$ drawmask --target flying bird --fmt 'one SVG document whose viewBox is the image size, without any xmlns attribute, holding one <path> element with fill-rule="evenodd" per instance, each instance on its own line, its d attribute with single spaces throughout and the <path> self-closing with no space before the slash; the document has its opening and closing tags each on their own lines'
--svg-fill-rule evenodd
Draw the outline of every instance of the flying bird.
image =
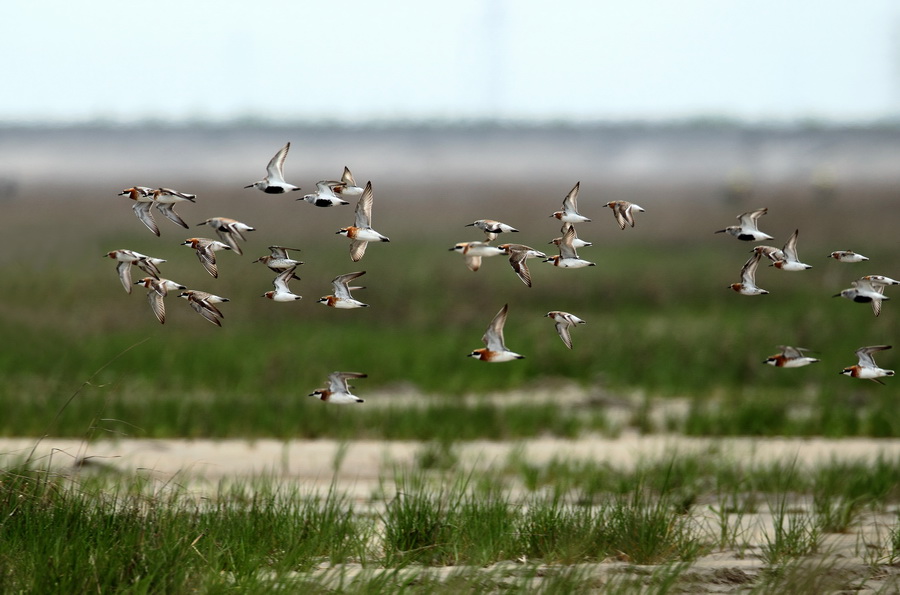
<svg viewBox="0 0 900 595">
<path fill-rule="evenodd" d="M 351 290 L 364 288 L 358 287 L 350 287 L 349 282 L 365 274 L 365 271 L 342 274 L 334 278 L 332 282 L 333 290 L 333 295 L 325 296 L 319 299 L 317 303 L 321 303 L 327 306 L 340 309 L 350 309 L 364 307 L 369 305 L 352 298 Z"/>
<path fill-rule="evenodd" d="M 330 207 L 340 205 L 347 205 L 351 203 L 342 199 L 335 192 L 335 188 L 342 183 L 334 181 L 319 181 L 316 185 L 316 192 L 306 195 L 296 200 L 303 200 L 317 207 Z"/>
<path fill-rule="evenodd" d="M 304 264 L 303 262 L 290 258 L 288 254 L 288 250 L 300 251 L 300 249 L 277 246 L 269 246 L 270 255 L 263 256 L 252 262 L 262 262 L 271 270 L 279 273 L 287 269 L 295 267 Z"/>
<path fill-rule="evenodd" d="M 547 257 L 543 262 L 549 262 L 558 267 L 563 268 L 580 268 L 590 266 L 595 266 L 595 263 L 590 262 L 580 258 L 578 255 L 574 245 L 575 235 L 576 234 L 574 225 L 566 231 L 558 245 L 559 255 Z"/>
<path fill-rule="evenodd" d="M 180 245 L 189 246 L 196 251 L 199 260 L 209 274 L 215 278 L 219 277 L 215 255 L 215 251 L 224 250 L 231 250 L 232 248 L 226 244 L 218 241 L 207 238 L 189 238 Z"/>
<path fill-rule="evenodd" d="M 790 368 L 802 367 L 820 361 L 819 359 L 803 355 L 810 350 L 804 348 L 788 346 L 778 346 L 781 352 L 767 358 L 763 363 L 777 367 Z"/>
<path fill-rule="evenodd" d="M 605 206 L 609 207 L 613 212 L 615 218 L 621 229 L 624 230 L 627 224 L 634 228 L 634 211 L 645 212 L 645 209 L 636 204 L 622 200 L 608 202 Z"/>
<path fill-rule="evenodd" d="M 544 315 L 555 321 L 556 330 L 566 347 L 572 350 L 572 340 L 570 334 L 570 329 L 579 324 L 585 324 L 586 322 L 578 317 L 570 313 L 562 311 L 551 311 Z"/>
<path fill-rule="evenodd" d="M 572 223 L 564 222 L 560 232 L 564 235 L 548 242 L 548 244 L 553 244 L 558 247 L 562 242 L 565 235 L 570 229 L 574 230 L 574 226 Z M 572 245 L 575 249 L 592 246 L 592 243 L 587 241 L 581 240 L 575 232 L 572 242 Z"/>
<path fill-rule="evenodd" d="M 546 258 L 547 255 L 528 246 L 521 244 L 503 244 L 498 247 L 506 252 L 509 256 L 509 262 L 512 268 L 520 279 L 526 286 L 531 287 L 532 283 L 531 275 L 526 263 L 527 257 Z"/>
<path fill-rule="evenodd" d="M 477 271 L 481 266 L 483 257 L 488 257 L 507 253 L 499 247 L 491 246 L 488 242 L 474 241 L 472 242 L 462 242 L 455 244 L 456 245 L 448 250 L 455 251 L 463 255 L 465 260 L 466 266 L 473 271 Z"/>
<path fill-rule="evenodd" d="M 505 345 L 503 331 L 508 312 L 508 304 L 505 304 L 492 320 L 482 339 L 486 347 L 473 350 L 468 356 L 487 362 L 505 362 L 524 358 L 524 356 L 511 351 Z"/>
<path fill-rule="evenodd" d="M 294 274 L 295 268 L 288 268 L 282 272 L 274 279 L 273 283 L 275 290 L 266 292 L 262 296 L 270 299 L 276 302 L 291 302 L 302 299 L 302 296 L 296 294 L 291 291 L 288 285 L 289 281 L 293 279 L 300 279 Z"/>
<path fill-rule="evenodd" d="M 881 275 L 868 275 L 851 282 L 851 288 L 845 289 L 832 297 L 843 297 L 858 303 L 870 303 L 875 317 L 879 316 L 882 308 L 882 301 L 890 299 L 884 295 L 884 290 L 887 285 L 895 285 L 899 282 Z"/>
<path fill-rule="evenodd" d="M 280 194 L 292 191 L 299 191 L 300 187 L 287 183 L 284 178 L 283 172 L 283 168 L 286 157 L 290 147 L 290 141 L 272 157 L 267 166 L 267 173 L 266 178 L 244 187 L 247 188 L 256 188 L 268 194 Z"/>
<path fill-rule="evenodd" d="M 178 295 L 180 297 L 186 299 L 193 309 L 207 320 L 217 326 L 221 326 L 221 320 L 225 316 L 214 304 L 231 301 L 227 298 L 221 297 L 208 292 L 193 290 L 187 290 Z"/>
<path fill-rule="evenodd" d="M 363 403 L 364 400 L 350 393 L 349 379 L 366 378 L 367 374 L 363 373 L 347 372 L 336 372 L 331 373 L 328 377 L 329 384 L 328 388 L 318 388 L 308 395 L 315 397 L 323 401 L 336 404 Z"/>
<path fill-rule="evenodd" d="M 368 181 L 355 209 L 355 225 L 343 228 L 335 233 L 351 239 L 350 250 L 351 261 L 358 262 L 364 255 L 368 242 L 372 241 L 389 242 L 389 238 L 374 230 L 371 226 L 374 197 L 371 182 Z"/>
<path fill-rule="evenodd" d="M 213 228 L 217 233 L 221 241 L 229 245 L 231 249 L 240 255 L 244 254 L 237 240 L 246 241 L 244 234 L 251 231 L 255 231 L 255 228 L 234 219 L 225 217 L 214 217 L 197 224 L 198 226 L 207 225 Z"/>
<path fill-rule="evenodd" d="M 754 253 L 743 266 L 741 270 L 741 283 L 732 283 L 729 287 L 740 294 L 749 296 L 762 295 L 768 294 L 768 291 L 760 288 L 756 285 L 755 277 L 757 268 L 761 258 L 760 253 Z"/>
<path fill-rule="evenodd" d="M 782 259 L 775 261 L 772 266 L 785 271 L 799 271 L 812 268 L 810 265 L 800 262 L 797 250 L 797 242 L 799 230 L 795 230 L 782 249 Z"/>
<path fill-rule="evenodd" d="M 169 291 L 182 290 L 187 290 L 186 286 L 177 283 L 167 279 L 152 277 L 146 277 L 134 283 L 137 285 L 142 285 L 149 290 L 147 295 L 149 303 L 153 312 L 161 324 L 165 324 L 166 314 L 164 300 Z"/>
<path fill-rule="evenodd" d="M 158 188 L 152 192 L 154 200 L 154 205 L 158 211 L 171 221 L 184 228 L 189 227 L 180 216 L 174 211 L 175 205 L 181 202 L 195 202 L 196 195 L 179 191 L 169 188 Z"/>
<path fill-rule="evenodd" d="M 844 368 L 840 373 L 851 377 L 871 380 L 880 384 L 884 384 L 879 378 L 883 377 L 894 376 L 895 372 L 892 370 L 883 369 L 877 366 L 874 360 L 874 354 L 880 351 L 891 349 L 891 345 L 880 345 L 876 346 L 868 346 L 857 349 L 855 353 L 858 358 L 858 364 Z"/>
<path fill-rule="evenodd" d="M 518 230 L 509 225 L 496 220 L 486 219 L 482 219 L 466 225 L 466 227 L 473 226 L 483 231 L 486 235 L 487 241 L 493 241 L 501 233 L 509 233 L 518 232 Z"/>
<path fill-rule="evenodd" d="M 158 266 L 167 260 L 147 256 L 132 250 L 121 249 L 109 252 L 104 256 L 118 261 L 117 268 L 117 272 L 121 282 L 127 293 L 132 293 L 131 267 L 135 265 L 149 275 L 159 278 L 160 274 Z"/>
<path fill-rule="evenodd" d="M 773 237 L 758 230 L 758 218 L 767 213 L 767 208 L 762 208 L 757 210 L 743 213 L 737 217 L 740 223 L 739 225 L 726 227 L 714 233 L 726 233 L 742 241 L 757 241 L 774 239 Z"/>
<path fill-rule="evenodd" d="M 589 222 L 592 220 L 579 214 L 577 210 L 577 199 L 580 187 L 580 180 L 564 199 L 562 205 L 562 210 L 553 212 L 549 217 L 554 217 L 563 222 L 574 223 Z"/>
<path fill-rule="evenodd" d="M 838 260 L 839 262 L 856 263 L 869 260 L 869 258 L 849 250 L 843 250 L 839 251 L 835 251 L 829 254 L 829 257 Z"/>
</svg>

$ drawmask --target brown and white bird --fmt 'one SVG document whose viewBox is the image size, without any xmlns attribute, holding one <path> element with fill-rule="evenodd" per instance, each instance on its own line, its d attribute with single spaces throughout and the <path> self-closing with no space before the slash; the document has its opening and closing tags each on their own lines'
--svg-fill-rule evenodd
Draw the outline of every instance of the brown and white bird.
<svg viewBox="0 0 900 595">
<path fill-rule="evenodd" d="M 468 356 L 487 362 L 505 362 L 524 358 L 524 356 L 509 350 L 505 345 L 503 330 L 507 318 L 508 310 L 508 304 L 505 304 L 492 320 L 488 328 L 482 338 L 485 348 L 479 348 L 472 351 Z"/>
<path fill-rule="evenodd" d="M 878 345 L 858 348 L 855 353 L 858 358 L 858 364 L 844 368 L 840 373 L 851 377 L 863 379 L 868 379 L 880 384 L 884 384 L 879 378 L 884 377 L 895 376 L 894 370 L 889 370 L 878 367 L 874 360 L 874 354 L 880 351 L 891 349 L 891 345 Z"/>
<path fill-rule="evenodd" d="M 767 358 L 763 363 L 777 367 L 790 368 L 802 367 L 820 361 L 819 359 L 803 355 L 810 349 L 788 346 L 778 346 L 781 352 Z"/>
<path fill-rule="evenodd" d="M 277 246 L 268 246 L 271 254 L 259 258 L 252 262 L 262 262 L 271 270 L 279 273 L 285 270 L 304 264 L 303 262 L 290 258 L 288 254 L 288 250 L 300 251 L 300 249 Z"/>
<path fill-rule="evenodd" d="M 293 279 L 300 279 L 294 274 L 295 268 L 289 268 L 280 273 L 273 281 L 274 289 L 261 295 L 276 302 L 291 302 L 302 299 L 302 296 L 294 293 L 290 290 L 288 283 Z"/>
<path fill-rule="evenodd" d="M 854 263 L 868 261 L 869 258 L 849 250 L 843 250 L 839 251 L 835 251 L 829 254 L 829 257 L 839 261 L 839 262 Z"/>
<path fill-rule="evenodd" d="M 158 211 L 171 221 L 184 228 L 189 227 L 179 215 L 174 210 L 175 206 L 181 202 L 195 202 L 196 195 L 179 191 L 169 188 L 158 188 L 153 191 L 154 205 Z"/>
<path fill-rule="evenodd" d="M 577 199 L 580 188 L 580 180 L 567 195 L 564 199 L 562 205 L 562 210 L 556 211 L 549 216 L 554 217 L 563 222 L 575 223 L 590 222 L 590 219 L 578 213 L 577 206 Z"/>
<path fill-rule="evenodd" d="M 528 257 L 546 258 L 547 255 L 528 246 L 521 244 L 503 244 L 498 247 L 506 252 L 509 256 L 509 262 L 512 268 L 527 287 L 532 287 L 532 277 L 526 263 Z"/>
<path fill-rule="evenodd" d="M 348 383 L 348 379 L 366 378 L 367 374 L 363 373 L 347 372 L 340 372 L 336 371 L 328 375 L 329 384 L 328 388 L 318 388 L 308 395 L 315 397 L 325 402 L 337 404 L 364 403 L 364 400 L 354 395 L 350 391 L 351 389 Z"/>
<path fill-rule="evenodd" d="M 189 238 L 180 245 L 189 246 L 196 251 L 199 260 L 209 274 L 215 278 L 219 277 L 215 255 L 215 251 L 224 250 L 231 250 L 232 248 L 226 244 L 218 241 L 207 238 Z"/>
<path fill-rule="evenodd" d="M 623 231 L 627 224 L 634 228 L 634 211 L 645 212 L 645 209 L 636 204 L 622 200 L 608 202 L 605 206 L 609 207 L 613 212 L 615 219 Z"/>
<path fill-rule="evenodd" d="M 460 242 L 448 250 L 457 252 L 463 255 L 467 268 L 473 271 L 479 270 L 481 266 L 483 257 L 488 257 L 507 253 L 499 247 L 490 245 L 488 242 L 473 241 L 471 242 Z"/>
<path fill-rule="evenodd" d="M 148 301 L 153 312 L 161 324 L 165 324 L 166 314 L 164 300 L 169 291 L 182 290 L 187 290 L 186 286 L 177 283 L 167 279 L 152 277 L 146 277 L 134 283 L 137 285 L 141 285 L 148 289 Z"/>
<path fill-rule="evenodd" d="M 160 272 L 158 266 L 167 260 L 151 257 L 132 250 L 121 249 L 113 251 L 103 255 L 117 261 L 117 272 L 121 282 L 127 293 L 132 293 L 132 287 L 131 266 L 137 266 L 146 273 L 154 277 L 160 277 Z"/>
<path fill-rule="evenodd" d="M 351 172 L 348 167 L 344 166 L 343 173 L 340 182 L 333 185 L 332 190 L 335 195 L 345 198 L 355 198 L 361 196 L 364 190 L 364 188 L 357 185 Z"/>
<path fill-rule="evenodd" d="M 195 290 L 187 290 L 178 295 L 180 297 L 186 299 L 193 309 L 207 320 L 217 326 L 221 326 L 221 320 L 225 316 L 214 304 L 231 301 L 229 299 L 207 292 Z"/>
<path fill-rule="evenodd" d="M 579 324 L 585 324 L 586 322 L 573 314 L 563 311 L 551 311 L 544 315 L 555 321 L 556 330 L 566 347 L 572 350 L 572 340 L 570 334 L 570 330 L 575 326 Z"/>
<path fill-rule="evenodd" d="M 365 274 L 365 271 L 342 274 L 334 278 L 332 282 L 333 290 L 333 295 L 325 296 L 319 299 L 317 303 L 321 303 L 327 306 L 339 309 L 351 309 L 365 307 L 369 305 L 352 298 L 351 290 L 365 289 L 361 287 L 350 287 L 349 282 Z"/>
<path fill-rule="evenodd" d="M 133 211 L 139 220 L 152 232 L 159 237 L 160 232 L 157 224 L 151 213 L 151 209 L 154 203 L 153 189 L 142 186 L 134 186 L 119 193 L 120 196 L 127 196 L 135 202 L 132 206 Z"/>
<path fill-rule="evenodd" d="M 797 248 L 797 242 L 799 231 L 798 228 L 790 237 L 782 249 L 782 259 L 776 260 L 772 266 L 785 271 L 800 271 L 812 268 L 811 266 L 801 262 L 799 259 Z"/>
<path fill-rule="evenodd" d="M 574 230 L 574 226 L 572 223 L 564 222 L 560 232 L 564 235 L 563 236 L 555 238 L 548 242 L 548 244 L 553 244 L 558 247 L 562 242 L 565 235 L 570 229 Z M 576 231 L 572 241 L 572 246 L 576 249 L 593 246 L 591 242 L 585 241 L 579 238 Z"/>
<path fill-rule="evenodd" d="M 575 233 L 575 229 L 573 225 L 563 236 L 558 245 L 559 255 L 547 257 L 543 262 L 549 262 L 558 267 L 563 268 L 580 268 L 590 266 L 595 266 L 595 263 L 582 259 L 578 255 L 574 245 Z"/>
<path fill-rule="evenodd" d="M 214 217 L 197 224 L 198 226 L 207 225 L 216 231 L 221 241 L 227 244 L 235 252 L 240 255 L 244 254 L 237 240 L 246 241 L 244 234 L 251 231 L 255 231 L 255 228 L 234 219 L 225 217 Z"/>
<path fill-rule="evenodd" d="M 368 242 L 374 241 L 389 242 L 389 238 L 374 230 L 371 226 L 374 197 L 371 182 L 367 182 L 364 190 L 357 204 L 355 211 L 355 225 L 343 228 L 336 233 L 351 239 L 350 250 L 351 261 L 358 262 L 364 255 Z"/>
<path fill-rule="evenodd" d="M 758 287 L 755 280 L 756 271 L 761 258 L 760 253 L 754 253 L 743 266 L 741 270 L 741 282 L 729 285 L 730 288 L 742 295 L 752 296 L 769 294 L 768 291 Z"/>
</svg>

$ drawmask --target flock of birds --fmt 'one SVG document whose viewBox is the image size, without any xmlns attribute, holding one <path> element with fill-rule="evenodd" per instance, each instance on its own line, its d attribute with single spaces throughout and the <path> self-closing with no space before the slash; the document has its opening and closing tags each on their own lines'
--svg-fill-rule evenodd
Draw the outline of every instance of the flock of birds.
<svg viewBox="0 0 900 595">
<path fill-rule="evenodd" d="M 466 225 L 482 230 L 485 240 L 458 243 L 449 250 L 462 254 L 469 270 L 478 271 L 484 258 L 504 254 L 517 277 L 528 287 L 533 286 L 527 258 L 539 258 L 555 267 L 576 269 L 596 265 L 578 256 L 577 249 L 592 246 L 578 237 L 575 225 L 592 221 L 578 212 L 577 202 L 580 182 L 563 199 L 562 208 L 549 216 L 562 223 L 561 236 L 548 242 L 557 246 L 558 254 L 550 256 L 527 245 L 514 243 L 492 244 L 499 236 L 519 232 L 514 227 L 496 220 L 482 219 Z M 217 305 L 230 300 L 209 292 L 192 289 L 161 276 L 159 266 L 166 261 L 126 249 L 118 249 L 104 255 L 117 261 L 117 272 L 125 291 L 131 293 L 133 284 L 147 288 L 150 307 L 160 323 L 166 323 L 165 297 L 176 290 L 206 320 L 220 327 L 224 316 Z M 350 239 L 350 256 L 353 263 L 363 259 L 368 243 L 391 241 L 372 227 L 373 189 L 370 181 L 363 187 L 358 186 L 347 166 L 340 180 L 317 181 L 316 191 L 298 199 L 318 207 L 343 206 L 357 199 L 354 224 L 335 232 Z M 205 270 L 214 278 L 219 277 L 215 252 L 227 249 L 243 255 L 240 243 L 256 228 L 228 217 L 212 217 L 198 224 L 214 229 L 219 239 L 192 236 L 180 245 L 192 247 Z M 189 226 L 174 210 L 179 203 L 195 201 L 196 195 L 167 188 L 134 186 L 119 193 L 132 199 L 135 216 L 155 235 L 161 235 L 152 210 L 188 230 Z M 729 286 L 742 295 L 755 296 L 770 293 L 756 284 L 757 265 L 765 258 L 782 271 L 800 271 L 812 268 L 799 260 L 797 249 L 798 229 L 781 249 L 759 244 L 741 270 L 741 282 Z M 273 282 L 274 289 L 262 295 L 276 302 L 290 302 L 302 299 L 289 288 L 297 267 L 303 263 L 288 254 L 300 249 L 269 245 L 270 254 L 255 259 L 277 274 Z M 506 303 L 491 321 L 481 340 L 486 347 L 474 349 L 468 356 L 486 362 L 504 362 L 525 358 L 506 347 L 503 332 L 509 308 Z M 870 304 L 876 316 L 880 315 L 885 287 L 900 282 L 882 275 L 866 275 L 835 296 Z M 288 142 L 269 161 L 265 178 L 247 186 L 269 194 L 282 194 L 301 190 L 284 179 L 283 168 L 290 146 Z M 360 403 L 364 400 L 352 394 L 348 380 L 367 377 L 361 372 L 334 372 L 328 377 L 329 388 L 318 388 L 309 395 L 331 403 Z M 351 292 L 363 288 L 350 285 L 366 272 L 359 271 L 336 276 L 332 282 L 333 294 L 320 298 L 317 302 L 336 309 L 362 308 L 369 305 L 353 298 Z M 858 364 L 844 368 L 841 374 L 882 383 L 879 378 L 895 374 L 876 365 L 873 356 L 891 345 L 864 346 L 857 350 Z M 753 243 L 774 238 L 758 229 L 758 219 L 767 212 L 765 208 L 739 215 L 739 224 L 716 231 Z M 780 345 L 781 352 L 766 359 L 765 364 L 795 369 L 821 360 L 804 355 L 809 349 Z M 556 331 L 566 347 L 572 349 L 571 329 L 586 322 L 572 313 L 555 310 L 544 315 L 555 322 Z M 634 213 L 646 211 L 637 204 L 622 200 L 607 202 L 621 230 L 635 225 Z M 869 259 L 851 251 L 836 251 L 828 255 L 841 262 L 858 263 Z M 132 283 L 132 266 L 136 266 L 147 275 Z"/>
<path fill-rule="evenodd" d="M 782 248 L 764 245 L 755 246 L 750 257 L 741 268 L 741 282 L 730 284 L 731 289 L 743 295 L 756 296 L 770 293 L 757 285 L 755 277 L 758 266 L 763 258 L 770 260 L 775 268 L 785 271 L 803 271 L 813 267 L 800 261 L 797 248 L 799 230 L 795 230 Z M 866 275 L 852 282 L 850 287 L 833 296 L 846 298 L 858 303 L 870 303 L 876 317 L 880 315 L 883 301 L 889 299 L 884 293 L 885 286 L 900 285 L 900 281 L 881 275 Z M 874 360 L 874 353 L 892 348 L 890 345 L 862 346 L 855 352 L 859 363 L 843 368 L 841 374 L 857 378 L 867 379 L 883 384 L 878 378 L 895 375 L 894 371 L 878 367 Z M 738 215 L 739 225 L 729 226 L 714 233 L 726 233 L 740 240 L 756 242 L 775 238 L 759 230 L 758 219 L 767 213 L 767 209 L 763 208 Z M 763 362 L 777 367 L 796 368 L 820 361 L 819 359 L 804 355 L 809 349 L 789 346 L 779 346 L 781 353 L 769 357 Z M 853 263 L 868 261 L 867 257 L 849 250 L 831 252 L 828 256 L 840 262 Z"/>
</svg>

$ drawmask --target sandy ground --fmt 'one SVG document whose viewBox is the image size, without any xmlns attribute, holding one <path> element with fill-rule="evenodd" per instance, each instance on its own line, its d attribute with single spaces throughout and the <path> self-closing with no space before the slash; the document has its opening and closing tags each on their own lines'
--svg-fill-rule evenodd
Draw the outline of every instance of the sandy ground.
<svg viewBox="0 0 900 595">
<path fill-rule="evenodd" d="M 323 490 L 332 482 L 359 503 L 370 502 L 394 468 L 414 465 L 416 454 L 426 445 L 416 442 L 305 440 L 114 440 L 89 443 L 76 440 L 49 438 L 41 439 L 0 439 L 0 462 L 5 467 L 27 457 L 63 474 L 73 474 L 101 466 L 127 475 L 138 474 L 155 478 L 158 486 L 186 487 L 193 496 L 214 496 L 222 480 L 243 479 L 264 475 L 295 483 L 302 489 Z M 795 461 L 802 466 L 833 461 L 865 461 L 882 455 L 893 460 L 900 456 L 900 440 L 844 439 L 839 440 L 809 439 L 691 438 L 626 432 L 615 438 L 592 436 L 574 440 L 542 438 L 510 443 L 480 441 L 457 444 L 453 447 L 463 468 L 500 466 L 514 454 L 539 465 L 554 459 L 591 460 L 627 469 L 643 461 L 664 460 L 675 454 L 710 454 L 743 462 Z M 884 513 L 867 513 L 849 534 L 826 535 L 820 553 L 808 560 L 810 567 L 822 566 L 823 592 L 891 593 L 900 587 L 900 569 L 884 563 L 886 543 L 898 519 L 895 510 Z M 680 579 L 692 593 L 741 593 L 750 590 L 765 570 L 759 554 L 772 528 L 772 515 L 762 509 L 756 514 L 748 514 L 740 519 L 743 546 L 738 550 L 714 551 L 691 564 Z M 537 566 L 522 560 L 483 569 L 490 580 L 510 581 L 533 580 L 537 589 L 541 580 L 561 571 L 559 566 Z M 626 561 L 612 560 L 578 569 L 599 587 L 614 579 L 645 577 L 649 584 L 654 569 L 630 566 Z M 324 564 L 307 578 L 321 585 L 371 572 L 351 563 L 334 568 Z M 693 514 L 699 531 L 717 532 L 716 518 L 709 507 L 697 505 Z M 442 580 L 465 571 L 460 568 L 434 568 L 423 571 Z"/>
<path fill-rule="evenodd" d="M 392 467 L 410 465 L 423 444 L 418 442 L 306 440 L 177 440 L 128 439 L 90 442 L 52 438 L 0 439 L 0 461 L 7 466 L 11 460 L 28 456 L 35 461 L 45 461 L 56 469 L 70 468 L 79 463 L 102 465 L 119 471 L 152 473 L 162 479 L 181 477 L 201 478 L 215 482 L 225 478 L 247 478 L 263 474 L 313 483 L 332 481 L 336 461 L 341 458 L 336 480 L 347 490 L 356 491 L 390 473 Z M 802 466 L 833 461 L 875 460 L 880 454 L 892 460 L 900 457 L 900 439 L 875 439 L 768 438 L 692 438 L 662 434 L 646 435 L 627 431 L 614 438 L 592 436 L 579 439 L 538 438 L 514 442 L 473 441 L 453 445 L 463 467 L 501 465 L 514 452 L 539 466 L 554 459 L 591 460 L 627 469 L 642 461 L 665 459 L 676 453 L 689 454 L 716 453 L 718 457 L 745 462 L 795 461 Z"/>
</svg>

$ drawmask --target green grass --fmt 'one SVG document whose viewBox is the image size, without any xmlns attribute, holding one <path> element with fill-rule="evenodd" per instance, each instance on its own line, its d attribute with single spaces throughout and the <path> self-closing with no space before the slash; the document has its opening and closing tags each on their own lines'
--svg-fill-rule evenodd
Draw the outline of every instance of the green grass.
<svg viewBox="0 0 900 595">
<path fill-rule="evenodd" d="M 744 578 L 761 592 L 795 581 L 805 572 L 813 583 L 852 582 L 853 574 L 840 573 L 821 542 L 824 534 L 816 508 L 797 505 L 817 494 L 835 500 L 851 495 L 882 512 L 900 502 L 897 490 L 885 492 L 878 482 L 849 481 L 849 488 L 827 478 L 843 473 L 852 478 L 878 474 L 887 461 L 798 466 L 747 465 L 739 475 L 721 472 L 735 463 L 712 453 L 677 465 L 672 460 L 649 461 L 632 470 L 610 469 L 593 505 L 583 503 L 578 481 L 570 479 L 559 493 L 519 491 L 521 484 L 510 469 L 428 471 L 414 468 L 395 470 L 371 500 L 349 499 L 334 485 L 320 492 L 307 490 L 295 482 L 267 477 L 223 483 L 201 497 L 174 482 L 162 485 L 146 478 L 111 475 L 100 470 L 66 478 L 20 462 L 0 475 L 0 588 L 5 592 L 167 592 L 220 591 L 263 592 L 276 588 L 295 588 L 322 593 L 338 584 L 362 593 L 400 590 L 448 592 L 453 586 L 487 584 L 518 589 L 558 586 L 574 592 L 589 585 L 607 585 L 626 594 L 641 584 L 666 592 L 700 580 L 688 570 L 701 556 L 715 548 L 757 549 L 765 573 Z M 732 527 L 751 511 L 720 519 L 730 527 L 726 532 L 696 522 L 708 507 L 683 501 L 689 487 L 701 502 L 715 496 L 725 505 L 756 493 L 775 520 L 755 545 Z M 881 552 L 868 562 L 871 573 L 897 559 L 897 529 L 894 525 L 869 538 L 864 549 Z M 556 477 L 583 475 L 584 470 L 560 460 L 552 465 Z M 626 574 L 603 580 L 585 564 L 601 563 Z M 455 566 L 459 570 L 439 577 L 426 570 Z"/>
<path fill-rule="evenodd" d="M 888 238 L 851 228 L 837 236 L 869 255 L 874 264 L 857 267 L 828 261 L 833 232 L 847 226 L 838 203 L 820 207 L 803 238 L 802 253 L 815 268 L 793 275 L 762 266 L 758 281 L 773 293 L 750 299 L 730 291 L 750 246 L 711 232 L 734 217 L 735 206 L 706 205 L 702 219 L 686 220 L 678 207 L 659 199 L 636 228 L 622 232 L 600 218 L 582 231 L 596 245 L 582 251 L 599 266 L 566 272 L 532 259 L 533 288 L 524 287 L 502 257 L 485 260 L 481 270 L 472 273 L 448 247 L 477 235 L 463 226 L 478 204 L 459 203 L 459 221 L 448 216 L 437 226 L 409 225 L 409 220 L 433 221 L 437 195 L 427 205 L 404 191 L 379 203 L 379 218 L 393 242 L 372 247 L 360 263 L 349 261 L 346 243 L 327 229 L 344 225 L 347 213 L 336 209 L 302 210 L 296 205 L 247 203 L 247 197 L 230 189 L 208 188 L 218 208 L 258 225 L 242 256 L 220 253 L 220 278 L 210 278 L 187 248 L 177 245 L 188 231 L 166 226 L 158 239 L 142 228 L 124 203 L 116 211 L 103 199 L 76 197 L 81 205 L 102 207 L 107 217 L 45 237 L 44 250 L 28 259 L 0 258 L 5 298 L 0 324 L 6 347 L 0 350 L 0 405 L 18 415 L 0 420 L 0 435 L 55 433 L 81 436 L 101 418 L 115 419 L 147 436 L 292 436 L 286 415 L 296 423 L 319 414 L 306 395 L 336 369 L 368 372 L 356 389 L 360 396 L 399 387 L 420 391 L 423 400 L 517 390 L 560 381 L 615 394 L 688 397 L 697 400 L 685 430 L 694 434 L 897 435 L 900 420 L 890 406 L 890 388 L 838 376 L 840 369 L 855 362 L 854 350 L 863 344 L 894 343 L 899 313 L 889 301 L 877 320 L 867 306 L 829 297 L 862 273 L 890 274 L 894 249 Z M 163 275 L 190 286 L 229 297 L 222 329 L 206 323 L 175 295 L 167 298 L 168 323 L 158 325 L 139 286 L 128 296 L 116 278 L 114 262 L 100 255 L 123 246 L 166 259 Z M 496 188 L 491 201 L 507 209 L 523 230 L 516 239 L 543 249 L 559 228 L 543 214 L 549 201 L 532 190 Z M 303 248 L 300 278 L 292 287 L 306 297 L 299 303 L 275 304 L 259 296 L 271 286 L 272 273 L 252 260 L 274 241 Z M 504 302 L 511 306 L 505 335 L 509 346 L 527 359 L 493 366 L 466 358 Z M 329 291 L 332 277 L 353 270 L 367 270 L 357 295 L 372 307 L 356 311 L 334 311 L 314 302 Z M 823 362 L 799 370 L 777 370 L 761 363 L 780 343 L 814 348 Z M 35 219 L 35 209 L 12 204 L 10 245 L 27 245 L 29 237 L 55 222 Z M 565 349 L 545 313 L 555 308 L 574 312 L 588 322 L 573 331 L 574 350 Z M 809 208 L 784 204 L 772 227 L 803 219 Z M 92 380 L 51 428 L 48 423 L 86 379 Z M 296 430 L 303 435 L 343 431 L 332 425 Z M 894 368 L 895 352 L 885 352 L 878 363 Z M 863 202 L 862 213 L 894 213 Z M 545 431 L 566 435 L 571 429 L 550 426 Z M 194 216 L 213 207 L 197 203 Z M 684 230 L 671 225 L 684 219 Z"/>
</svg>

